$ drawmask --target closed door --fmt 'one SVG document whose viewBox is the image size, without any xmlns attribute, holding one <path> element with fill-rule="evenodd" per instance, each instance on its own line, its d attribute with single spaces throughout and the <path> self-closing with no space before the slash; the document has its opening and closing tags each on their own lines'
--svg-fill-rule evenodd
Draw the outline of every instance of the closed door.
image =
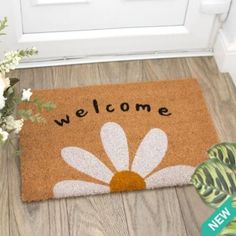
<svg viewBox="0 0 236 236">
<path fill-rule="evenodd" d="M 13 48 L 36 46 L 40 52 L 35 60 L 57 60 L 75 58 L 83 58 L 109 56 L 132 54 L 138 54 L 142 55 L 150 53 L 163 53 L 185 51 L 209 51 L 212 47 L 212 40 L 215 19 L 216 15 L 203 13 L 201 9 L 201 0 L 20 0 L 1 0 L 0 16 L 8 15 L 9 20 L 8 39 L 5 46 Z"/>
</svg>

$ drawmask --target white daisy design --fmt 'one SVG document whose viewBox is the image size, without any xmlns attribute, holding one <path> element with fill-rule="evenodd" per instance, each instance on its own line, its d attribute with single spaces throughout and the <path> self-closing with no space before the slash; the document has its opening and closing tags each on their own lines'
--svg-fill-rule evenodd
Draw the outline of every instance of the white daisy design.
<svg viewBox="0 0 236 236">
<path fill-rule="evenodd" d="M 66 163 L 79 171 L 100 181 L 102 184 L 93 183 L 81 180 L 64 180 L 59 182 L 54 185 L 53 190 L 54 197 L 59 198 L 63 197 L 84 195 L 101 193 L 136 190 L 149 189 L 158 187 L 179 185 L 188 184 L 195 168 L 187 165 L 179 165 L 167 167 L 152 173 L 154 169 L 158 166 L 164 157 L 167 150 L 168 140 L 166 133 L 160 129 L 156 128 L 151 129 L 145 136 L 141 142 L 138 148 L 133 161 L 129 167 L 129 155 L 127 139 L 124 131 L 119 124 L 112 122 L 108 122 L 102 126 L 100 134 L 103 146 L 106 153 L 117 171 L 114 173 L 102 162 L 95 156 L 91 153 L 79 147 L 66 147 L 61 150 L 61 155 Z"/>
</svg>

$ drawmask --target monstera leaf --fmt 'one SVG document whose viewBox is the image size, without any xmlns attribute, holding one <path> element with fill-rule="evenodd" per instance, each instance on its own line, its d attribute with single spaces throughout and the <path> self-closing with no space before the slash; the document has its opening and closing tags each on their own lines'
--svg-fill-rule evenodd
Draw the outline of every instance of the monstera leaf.
<svg viewBox="0 0 236 236">
<path fill-rule="evenodd" d="M 211 159 L 217 159 L 224 164 L 234 168 L 235 167 L 236 169 L 236 143 L 221 143 L 215 145 L 210 149 L 208 151 L 208 157 Z"/>
<path fill-rule="evenodd" d="M 199 166 L 198 166 L 193 175 L 191 179 L 192 184 L 194 185 L 198 193 L 204 202 L 208 205 L 215 208 L 219 207 L 230 195 L 233 199 L 233 196 L 236 192 L 236 172 L 216 159 L 213 159 L 206 161 Z"/>
</svg>

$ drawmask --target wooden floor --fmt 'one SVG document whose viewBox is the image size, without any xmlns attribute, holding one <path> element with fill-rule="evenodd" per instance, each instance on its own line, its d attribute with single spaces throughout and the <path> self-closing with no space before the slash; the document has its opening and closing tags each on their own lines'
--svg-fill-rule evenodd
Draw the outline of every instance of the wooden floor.
<svg viewBox="0 0 236 236">
<path fill-rule="evenodd" d="M 207 217 L 211 214 L 212 210 L 204 205 L 191 186 L 185 187 L 159 189 L 140 192 L 122 193 L 69 199 L 55 200 L 26 204 L 22 203 L 20 197 L 20 185 L 19 158 L 15 157 L 13 151 L 2 152 L 0 159 L 0 236 L 14 235 L 31 236 L 65 236 L 69 235 L 74 236 L 130 235 L 181 236 L 189 235 L 194 236 L 200 236 L 200 226 Z M 72 87 L 82 85 L 114 83 L 121 83 L 150 80 L 172 80 L 185 77 L 196 77 L 200 83 L 215 125 L 222 141 L 236 141 L 236 90 L 228 75 L 219 73 L 214 60 L 210 57 L 203 58 L 192 58 L 172 59 L 103 63 L 31 69 L 17 70 L 14 75 L 21 78 L 20 88 L 35 88 L 39 89 L 46 88 Z"/>
</svg>

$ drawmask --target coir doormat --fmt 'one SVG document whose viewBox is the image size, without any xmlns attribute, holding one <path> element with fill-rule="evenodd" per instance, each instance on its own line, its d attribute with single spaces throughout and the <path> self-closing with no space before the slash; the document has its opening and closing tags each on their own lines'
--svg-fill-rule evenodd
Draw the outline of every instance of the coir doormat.
<svg viewBox="0 0 236 236">
<path fill-rule="evenodd" d="M 22 197 L 24 201 L 28 201 L 94 194 L 147 189 L 169 186 L 188 184 L 195 166 L 205 160 L 207 149 L 218 141 L 217 137 L 198 83 L 192 79 L 185 80 L 149 82 L 128 84 L 108 85 L 62 89 L 35 91 L 34 96 L 55 102 L 58 106 L 54 111 L 42 114 L 47 118 L 47 123 L 43 125 L 33 124 L 27 121 L 22 131 L 20 141 L 23 151 L 21 158 L 22 190 Z"/>
</svg>

